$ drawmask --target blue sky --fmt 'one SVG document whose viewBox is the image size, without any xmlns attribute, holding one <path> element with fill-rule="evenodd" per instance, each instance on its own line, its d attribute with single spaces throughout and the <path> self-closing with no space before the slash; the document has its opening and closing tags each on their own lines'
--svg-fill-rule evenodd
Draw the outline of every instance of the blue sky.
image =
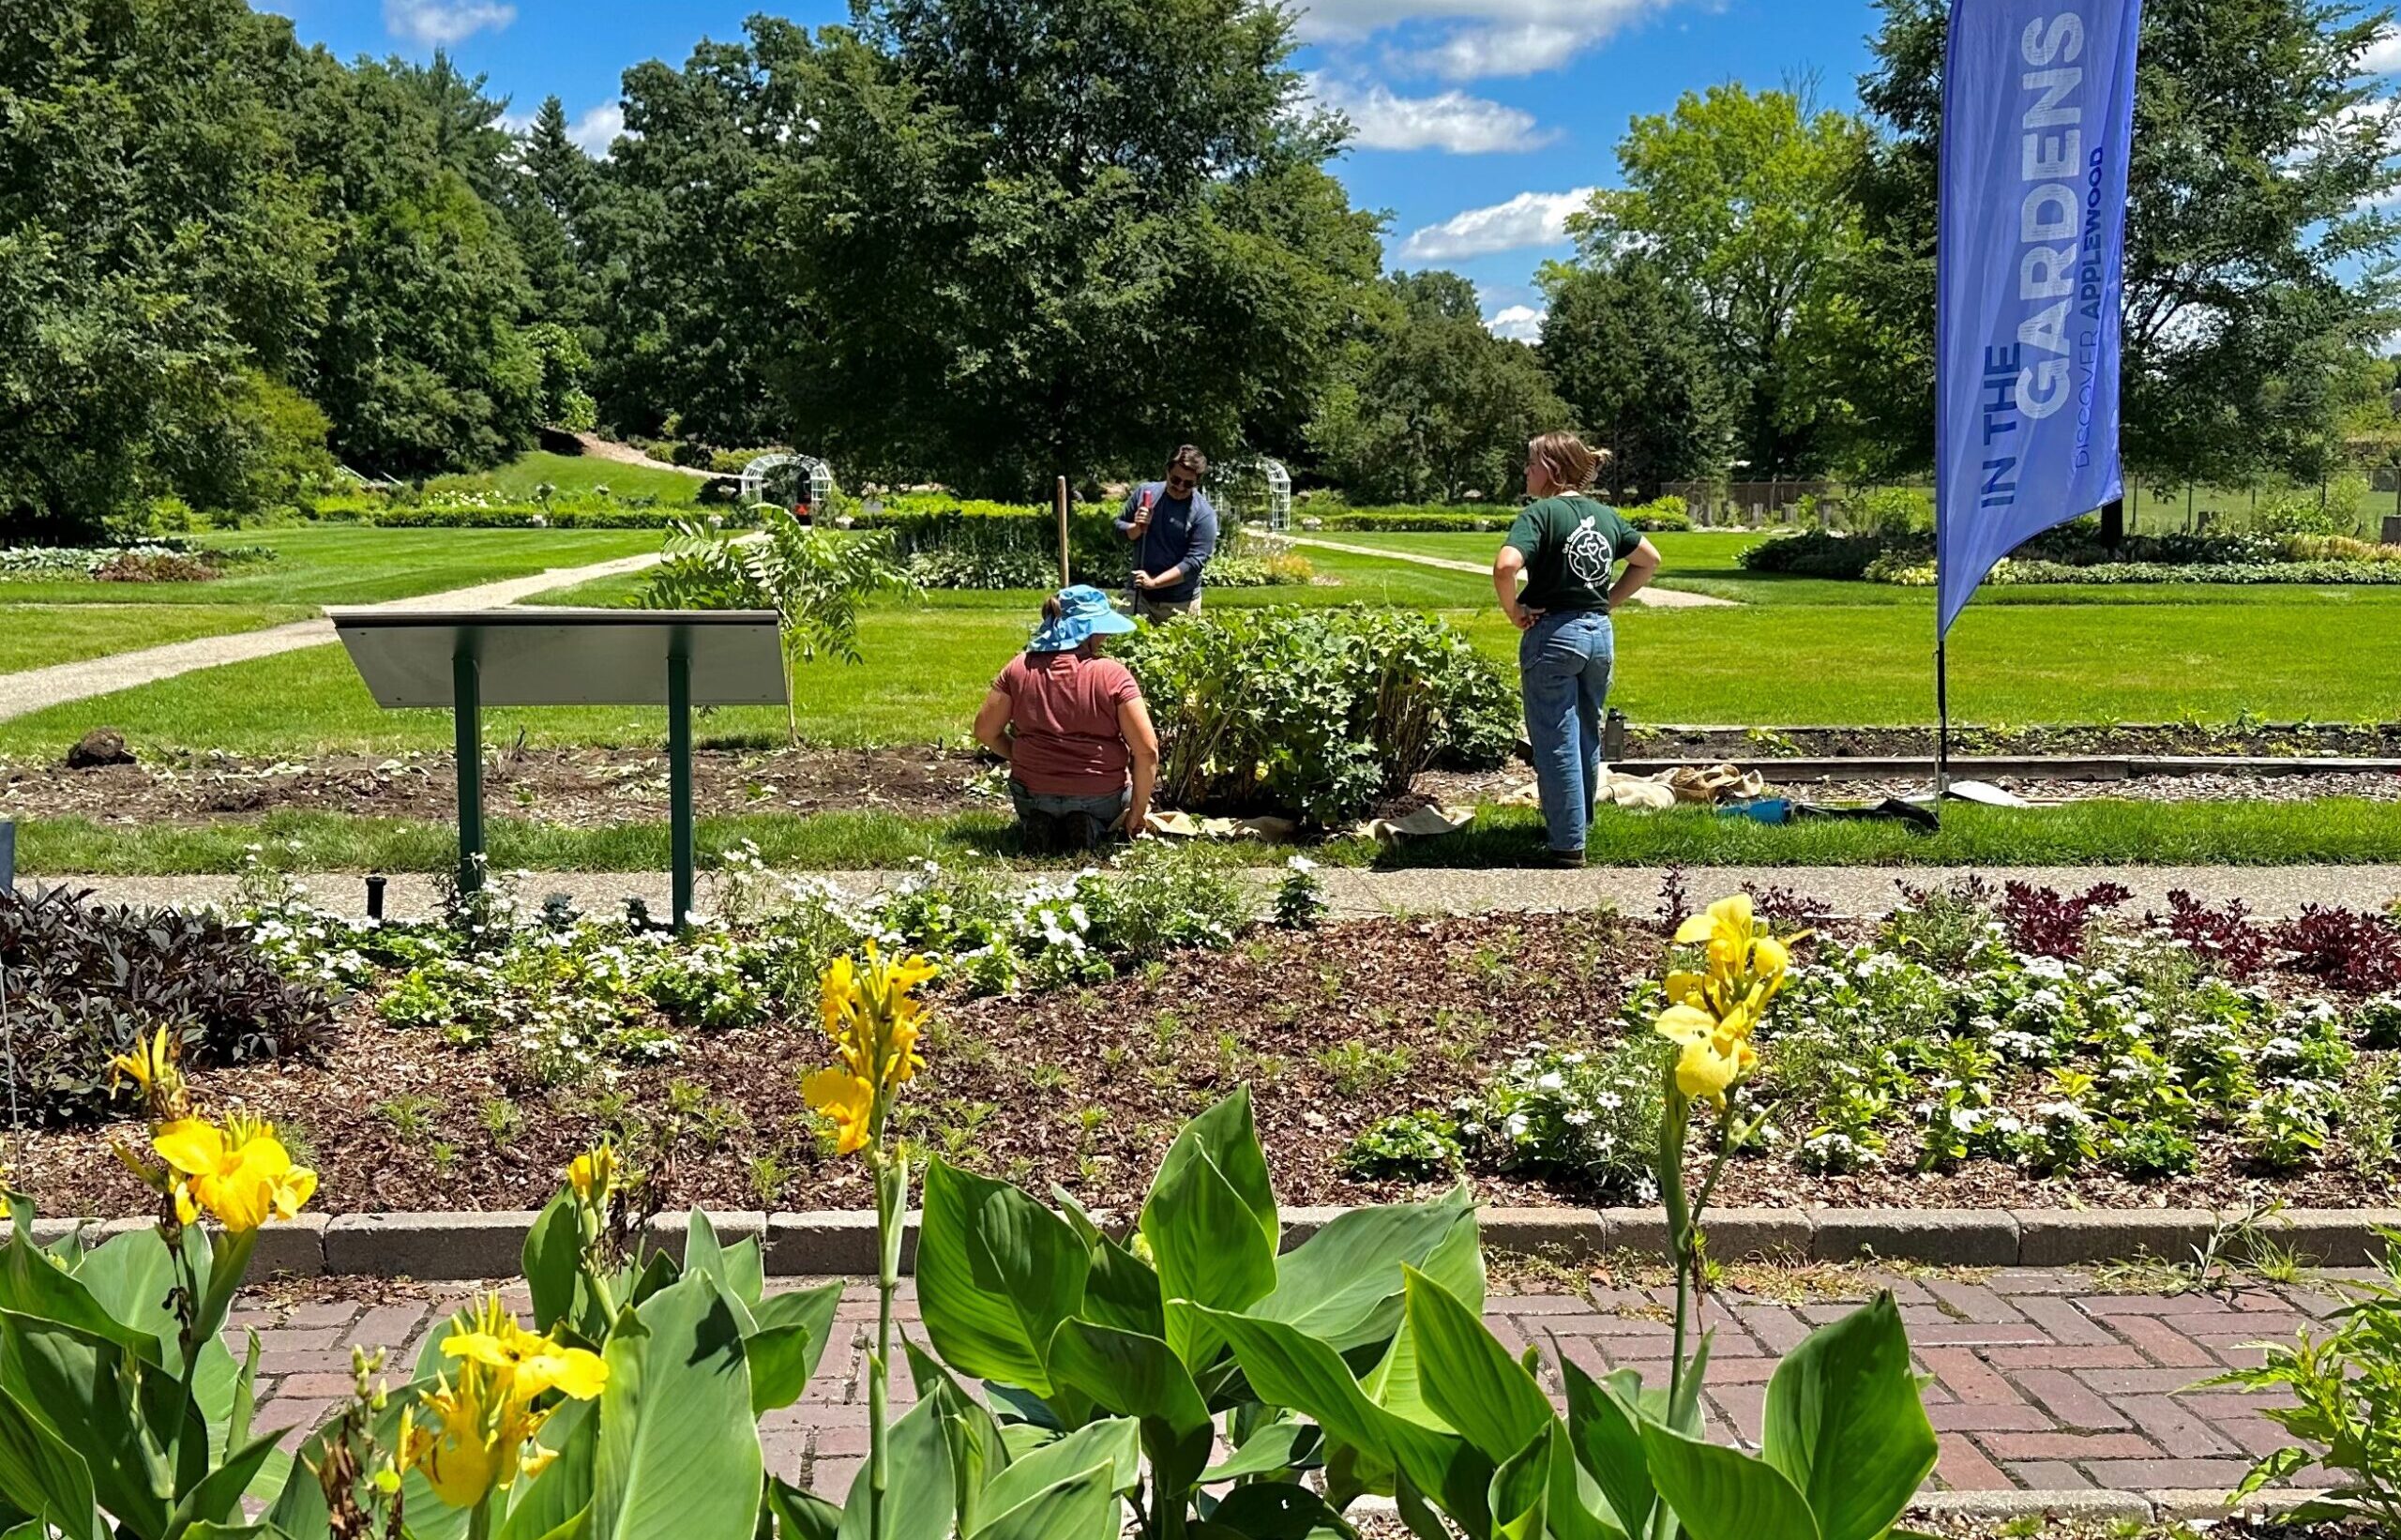
<svg viewBox="0 0 2401 1540">
<path fill-rule="evenodd" d="M 1530 279 L 1542 260 L 1567 252 L 1561 223 L 1580 190 L 1615 180 L 1614 145 L 1632 115 L 1667 110 L 1680 93 L 1734 78 L 1762 87 L 1810 72 L 1822 105 L 1850 107 L 1878 13 L 1864 0 L 1317 0 L 1301 15 L 1302 58 L 1321 98 L 1349 111 L 1361 132 L 1336 168 L 1359 205 L 1388 212 L 1387 261 L 1393 266 L 1455 268 L 1476 281 L 1495 330 L 1531 336 L 1538 302 Z M 843 0 L 796 0 L 783 7 L 733 0 L 256 0 L 292 17 L 303 40 L 323 42 L 345 56 L 362 53 L 425 57 L 440 45 L 525 115 L 554 92 L 596 152 L 614 128 L 620 71 L 647 57 L 680 63 L 701 37 L 737 37 L 745 14 L 773 8 L 810 26 L 845 19 Z"/>
</svg>

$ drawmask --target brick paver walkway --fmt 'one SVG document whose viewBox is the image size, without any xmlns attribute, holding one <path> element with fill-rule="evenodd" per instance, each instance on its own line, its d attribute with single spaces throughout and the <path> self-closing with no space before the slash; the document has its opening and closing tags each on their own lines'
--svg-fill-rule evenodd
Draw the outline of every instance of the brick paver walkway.
<svg viewBox="0 0 2401 1540">
<path fill-rule="evenodd" d="M 1895 1291 L 1922 1370 L 1933 1376 L 1925 1397 L 1941 1444 L 1936 1484 L 1958 1489 L 2230 1490 L 2253 1458 L 2288 1442 L 2264 1415 L 2270 1397 L 2192 1387 L 2226 1367 L 2258 1362 L 2258 1341 L 2284 1339 L 2323 1319 L 2338 1302 L 2315 1287 L 2258 1284 L 2229 1294 L 2144 1295 L 2095 1292 L 2091 1276 L 2076 1271 L 2002 1270 L 1972 1282 L 1934 1277 L 1862 1279 Z M 232 1323 L 261 1333 L 262 1427 L 290 1427 L 294 1442 L 348 1392 L 351 1347 L 392 1349 L 391 1378 L 403 1381 L 430 1330 L 471 1291 L 465 1285 L 411 1289 L 400 1304 L 335 1299 L 286 1306 L 247 1301 Z M 1633 1366 L 1652 1381 L 1665 1376 L 1669 1339 L 1664 1289 L 1601 1289 L 1493 1296 L 1487 1319 L 1514 1352 L 1533 1343 L 1596 1372 Z M 853 1284 L 838 1315 L 849 1336 L 828 1353 L 804 1399 L 763 1422 L 769 1466 L 788 1478 L 838 1497 L 866 1455 L 865 1352 L 874 1316 L 872 1288 Z M 1708 1314 L 1716 1330 L 1707 1392 L 1713 1438 L 1757 1445 L 1766 1383 L 1780 1354 L 1851 1305 L 1831 1298 L 1795 1305 L 1729 1293 Z M 893 1387 L 896 1403 L 909 1398 L 904 1363 Z M 920 1341 L 913 1295 L 901 1317 Z M 521 1287 L 505 1291 L 521 1314 L 528 1307 Z M 2323 1485 L 2314 1472 L 2302 1472 L 2297 1485 Z"/>
</svg>

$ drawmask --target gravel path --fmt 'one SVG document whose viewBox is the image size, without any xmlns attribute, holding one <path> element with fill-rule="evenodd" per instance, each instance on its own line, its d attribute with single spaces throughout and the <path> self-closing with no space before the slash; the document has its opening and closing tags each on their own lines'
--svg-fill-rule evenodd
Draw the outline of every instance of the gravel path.
<svg viewBox="0 0 2401 1540">
<path fill-rule="evenodd" d="M 1285 534 L 1277 536 L 1294 545 L 1412 563 L 1445 570 L 1487 575 L 1489 566 L 1444 557 L 1353 545 L 1318 537 Z M 1633 603 L 1655 608 L 1687 608 L 1734 605 L 1735 601 L 1694 592 L 1662 589 L 1653 586 L 1636 593 Z"/>
<path fill-rule="evenodd" d="M 0 720 L 21 716 L 56 705 L 149 684 L 195 671 L 258 658 L 337 641 L 333 624 L 322 617 L 258 630 L 203 639 L 0 675 Z M 655 552 L 575 567 L 550 569 L 532 575 L 363 607 L 394 611 L 494 608 L 515 604 L 533 595 L 597 579 L 643 569 L 660 560 Z"/>
<path fill-rule="evenodd" d="M 1820 900 L 1836 915 L 1879 914 L 1892 908 L 1899 882 L 1921 887 L 1975 874 L 1995 884 L 2015 880 L 2073 893 L 2107 880 L 2132 889 L 2131 910 L 2165 908 L 2167 893 L 2179 888 L 2212 904 L 2239 898 L 2265 917 L 2289 917 L 2309 902 L 2378 911 L 2401 897 L 2401 865 L 2270 867 L 1786 868 L 1711 867 L 1685 869 L 1685 887 L 1697 901 L 1744 887 L 1783 887 Z M 1638 915 L 1656 910 L 1665 869 L 1646 867 L 1578 870 L 1493 869 L 1321 870 L 1329 905 L 1337 917 L 1571 911 L 1610 905 Z M 641 896 L 654 915 L 669 912 L 668 878 L 665 872 L 544 872 L 521 876 L 518 892 L 530 904 L 559 892 L 588 912 L 615 911 L 628 895 Z M 89 889 L 105 901 L 193 906 L 229 900 L 237 879 L 220 875 L 50 877 L 38 881 Z M 414 872 L 389 878 L 385 913 L 396 917 L 429 913 L 436 907 L 439 879 Z M 299 878 L 320 902 L 356 914 L 366 907 L 363 873 L 318 873 Z M 876 891 L 900 880 L 902 872 L 831 872 L 817 874 L 853 894 Z M 1261 868 L 1252 874 L 1263 888 L 1282 880 L 1281 868 Z M 710 903 L 711 875 L 702 874 L 701 902 Z"/>
</svg>

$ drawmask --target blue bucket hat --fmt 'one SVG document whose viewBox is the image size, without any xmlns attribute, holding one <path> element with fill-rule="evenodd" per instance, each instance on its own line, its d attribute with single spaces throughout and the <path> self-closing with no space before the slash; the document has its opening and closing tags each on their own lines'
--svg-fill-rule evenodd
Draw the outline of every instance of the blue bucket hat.
<svg viewBox="0 0 2401 1540">
<path fill-rule="evenodd" d="M 1071 651 L 1095 634 L 1123 634 L 1136 630 L 1133 620 L 1116 611 L 1104 592 L 1090 585 L 1074 585 L 1059 591 L 1055 596 L 1062 611 L 1059 619 L 1039 624 L 1026 647 L 1029 652 L 1047 653 Z"/>
</svg>

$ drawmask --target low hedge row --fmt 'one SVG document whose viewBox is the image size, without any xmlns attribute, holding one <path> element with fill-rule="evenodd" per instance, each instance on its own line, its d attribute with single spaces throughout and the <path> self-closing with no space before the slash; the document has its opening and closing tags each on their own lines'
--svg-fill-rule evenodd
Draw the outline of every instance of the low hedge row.
<svg viewBox="0 0 2401 1540">
<path fill-rule="evenodd" d="M 530 505 L 389 506 L 374 514 L 370 521 L 383 528 L 522 528 L 665 530 L 694 516 L 692 508 L 661 506 L 642 508 L 572 509 L 550 508 Z M 725 526 L 747 527 L 756 523 L 756 517 L 730 510 L 715 517 Z"/>
<path fill-rule="evenodd" d="M 1337 507 L 1317 508 L 1305 506 L 1295 510 L 1295 522 L 1329 532 L 1439 533 L 1504 533 L 1514 522 L 1518 509 L 1513 506 L 1412 506 L 1361 508 Z M 1694 527 L 1684 499 L 1670 495 L 1643 504 L 1620 506 L 1619 511 L 1636 529 L 1647 532 L 1685 531 Z"/>
<path fill-rule="evenodd" d="M 1992 574 L 1991 582 L 2106 585 L 2158 583 L 2401 583 L 2401 549 L 2340 537 L 2238 532 L 2127 536 L 2115 550 L 2100 543 L 2095 527 L 2081 521 L 2028 540 Z M 1933 582 L 1934 541 L 1925 533 L 1879 534 L 1808 530 L 1776 536 L 1745 549 L 1738 559 L 1748 570 L 1920 586 Z"/>
</svg>

